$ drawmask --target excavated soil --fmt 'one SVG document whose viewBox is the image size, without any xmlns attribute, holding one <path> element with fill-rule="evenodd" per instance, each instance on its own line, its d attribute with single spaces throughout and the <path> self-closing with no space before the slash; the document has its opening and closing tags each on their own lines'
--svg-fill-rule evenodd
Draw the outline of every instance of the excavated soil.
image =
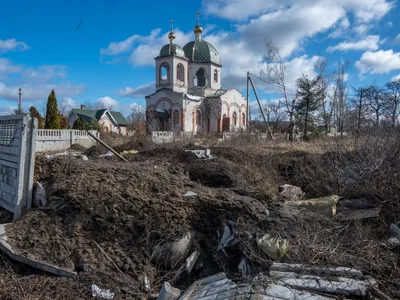
<svg viewBox="0 0 400 300">
<path fill-rule="evenodd" d="M 245 256 L 253 274 L 267 270 L 271 262 L 255 245 L 255 236 L 266 233 L 289 239 L 291 247 L 283 262 L 305 263 L 323 266 L 345 266 L 358 268 L 380 280 L 383 285 L 399 277 L 399 252 L 388 250 L 381 245 L 388 237 L 388 221 L 383 218 L 353 222 L 340 222 L 327 218 L 300 216 L 289 217 L 281 214 L 276 196 L 278 184 L 286 183 L 304 161 L 304 154 L 295 152 L 281 157 L 261 150 L 246 151 L 230 148 L 213 148 L 211 152 L 215 159 L 202 160 L 180 148 L 157 148 L 125 156 L 130 162 L 122 162 L 115 157 L 99 158 L 105 149 L 91 148 L 85 153 L 92 158 L 86 162 L 76 157 L 62 156 L 49 160 L 44 157 L 36 158 L 35 179 L 46 186 L 48 206 L 33 209 L 19 221 L 6 226 L 10 244 L 16 249 L 30 258 L 77 271 L 78 275 L 72 278 L 60 278 L 34 271 L 21 270 L 20 265 L 9 268 L 10 262 L 0 264 L 0 290 L 4 291 L 0 299 L 92 299 L 90 288 L 92 283 L 117 293 L 115 299 L 154 299 L 164 281 L 169 281 L 176 287 L 184 289 L 196 279 L 223 271 L 236 279 L 240 260 Z M 190 276 L 175 277 L 181 264 L 171 265 L 165 262 L 166 255 L 156 249 L 165 249 L 171 242 L 181 238 L 189 232 L 193 237 L 189 252 L 199 249 L 200 257 Z M 217 253 L 219 239 L 216 232 L 231 221 L 234 225 L 237 244 Z M 183 197 L 187 191 L 195 192 L 198 196 Z M 144 290 L 145 275 L 150 285 L 150 290 Z M 393 300 L 400 295 L 391 287 Z"/>
<path fill-rule="evenodd" d="M 155 248 L 180 238 L 189 232 L 195 233 L 191 248 L 200 250 L 204 267 L 195 276 L 205 276 L 220 270 L 228 262 L 212 256 L 218 242 L 216 231 L 220 226 L 230 220 L 235 222 L 239 219 L 251 226 L 264 221 L 266 217 L 266 205 L 256 199 L 236 193 L 226 187 L 245 187 L 243 175 L 234 163 L 224 158 L 200 161 L 192 154 L 179 149 L 160 149 L 129 156 L 130 162 L 102 159 L 83 161 L 78 158 L 68 157 L 58 157 L 52 160 L 38 158 L 35 177 L 46 184 L 48 206 L 32 210 L 20 221 L 6 227 L 10 243 L 17 250 L 30 258 L 68 269 L 80 271 L 86 267 L 94 274 L 107 274 L 113 278 L 109 284 L 106 279 L 104 285 L 109 286 L 117 277 L 120 285 L 127 285 L 138 291 L 141 290 L 143 276 L 147 276 L 152 284 L 153 292 L 157 292 L 161 284 L 160 277 L 171 278 L 175 273 L 154 260 Z M 188 190 L 198 193 L 198 197 L 183 197 Z M 191 281 L 187 278 L 183 281 Z"/>
</svg>

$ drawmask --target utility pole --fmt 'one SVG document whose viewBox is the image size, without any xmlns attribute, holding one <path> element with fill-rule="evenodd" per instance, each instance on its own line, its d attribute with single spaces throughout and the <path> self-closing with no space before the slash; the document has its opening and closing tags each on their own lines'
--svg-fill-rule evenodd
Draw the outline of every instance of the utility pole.
<svg viewBox="0 0 400 300">
<path fill-rule="evenodd" d="M 250 127 L 250 122 L 249 124 L 250 119 L 250 115 L 249 98 L 249 78 L 250 76 L 248 71 L 247 74 L 247 95 L 246 93 L 247 104 L 246 121 L 247 126 L 249 134 L 251 132 Z"/>
<path fill-rule="evenodd" d="M 272 133 L 268 122 L 267 121 L 265 114 L 260 101 L 256 90 L 252 80 L 250 76 L 249 75 L 248 80 L 249 80 L 255 95 L 257 102 L 258 102 L 259 108 L 265 123 L 266 123 L 267 129 L 268 132 L 272 140 L 273 141 L 274 141 L 274 137 Z"/>
<path fill-rule="evenodd" d="M 20 86 L 19 91 L 19 96 L 18 109 L 18 113 L 21 114 L 22 112 L 22 89 Z"/>
</svg>

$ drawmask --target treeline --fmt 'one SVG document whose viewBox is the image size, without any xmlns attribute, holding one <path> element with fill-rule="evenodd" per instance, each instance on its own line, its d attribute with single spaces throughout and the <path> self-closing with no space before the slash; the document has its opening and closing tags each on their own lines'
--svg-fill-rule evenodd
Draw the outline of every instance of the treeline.
<svg viewBox="0 0 400 300">
<path fill-rule="evenodd" d="M 300 132 L 302 137 L 306 139 L 312 134 L 326 134 L 334 131 L 343 134 L 344 132 L 357 133 L 372 127 L 399 127 L 400 101 L 400 80 L 394 80 L 382 85 L 373 84 L 356 88 L 347 86 L 347 76 L 346 72 L 349 62 L 338 62 L 333 71 L 328 73 L 328 62 L 321 58 L 316 65 L 317 76 L 313 78 L 303 75 L 297 79 L 295 89 L 291 90 L 287 87 L 284 61 L 281 57 L 279 50 L 272 42 L 268 42 L 265 60 L 265 68 L 262 73 L 263 80 L 281 93 L 282 97 L 278 102 L 265 104 L 264 110 L 267 117 L 268 130 L 273 133 L 279 123 L 285 119 L 288 123 L 288 131 L 290 140 L 294 138 L 294 134 Z"/>
<path fill-rule="evenodd" d="M 57 103 L 56 95 L 54 89 L 53 89 L 49 95 L 46 107 L 46 112 L 43 117 L 36 108 L 37 107 L 32 106 L 29 108 L 29 112 L 30 116 L 38 119 L 38 129 L 69 129 L 70 127 L 68 117 L 69 111 L 61 112 L 60 113 Z M 72 124 L 72 129 L 83 130 L 100 130 L 100 125 L 96 120 L 92 120 L 88 125 L 81 116 Z"/>
<path fill-rule="evenodd" d="M 46 108 L 46 113 L 43 117 L 36 108 L 37 107 L 31 106 L 29 109 L 29 114 L 33 117 L 38 119 L 38 129 L 69 129 L 69 124 L 68 117 L 60 112 L 58 108 L 56 96 L 54 89 L 53 89 L 48 97 Z"/>
</svg>

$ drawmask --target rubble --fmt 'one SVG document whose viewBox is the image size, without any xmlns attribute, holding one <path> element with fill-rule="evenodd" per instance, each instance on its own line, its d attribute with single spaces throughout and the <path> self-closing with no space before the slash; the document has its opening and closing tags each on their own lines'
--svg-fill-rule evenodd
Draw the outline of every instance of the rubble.
<svg viewBox="0 0 400 300">
<path fill-rule="evenodd" d="M 190 152 L 195 154 L 199 159 L 211 159 L 214 157 L 211 154 L 210 148 L 205 150 L 186 150 L 186 152 Z"/>
<path fill-rule="evenodd" d="M 375 217 L 377 213 L 384 218 L 387 207 L 376 205 L 368 199 L 364 201 L 346 200 L 337 202 L 337 197 L 306 199 L 275 201 L 279 188 L 287 178 L 275 177 L 273 168 L 259 155 L 251 155 L 230 149 L 213 148 L 214 159 L 201 159 L 184 149 L 154 149 L 143 151 L 139 147 L 140 153 L 125 156 L 130 162 L 120 162 L 116 157 L 96 158 L 86 161 L 65 156 L 55 157 L 50 161 L 41 155 L 36 162 L 35 180 L 41 183 L 46 193 L 47 205 L 38 207 L 29 212 L 19 221 L 5 227 L 5 236 L 12 249 L 25 259 L 43 264 L 34 267 L 43 270 L 47 266 L 71 271 L 71 277 L 57 278 L 35 273 L 27 280 L 19 280 L 24 290 L 33 291 L 32 297 L 41 298 L 36 291 L 45 286 L 47 295 L 61 294 L 66 298 L 84 299 L 90 295 L 90 287 L 93 282 L 114 293 L 116 298 L 156 298 L 164 281 L 169 282 L 168 291 L 173 286 L 193 296 L 202 290 L 206 299 L 230 297 L 249 299 L 333 299 L 337 289 L 345 300 L 351 292 L 357 297 L 370 290 L 372 283 L 368 282 L 361 270 L 369 274 L 384 274 L 397 263 L 398 253 L 380 245 L 386 240 L 387 225 Z M 225 271 L 232 280 L 220 274 L 216 278 L 197 281 L 190 293 L 188 287 L 198 278 Z M 9 291 L 15 287 L 7 283 L 7 276 L 0 276 L 0 289 Z M 311 262 L 321 266 L 328 265 L 332 268 L 321 268 L 304 264 Z M 385 289 L 382 275 L 380 283 L 381 291 L 393 295 Z M 367 217 L 369 222 L 350 222 L 358 219 Z M 307 189 L 307 194 L 317 197 L 327 191 L 311 194 Z M 394 270 L 391 278 L 399 278 L 398 272 Z M 291 264 L 275 263 L 271 264 L 274 259 Z M 118 153 L 136 146 L 117 149 Z M 290 218 L 282 217 L 285 208 Z M 353 269 L 338 267 L 352 265 Z M 178 290 L 171 297 L 178 297 Z M 254 277 L 258 273 L 266 275 Z M 322 285 L 314 285 L 321 280 Z"/>
<path fill-rule="evenodd" d="M 99 288 L 96 284 L 92 284 L 92 288 L 91 286 L 92 291 L 92 295 L 93 297 L 97 297 L 103 299 L 113 299 L 115 295 L 114 293 L 109 290 Z"/>
<path fill-rule="evenodd" d="M 158 299 L 159 300 L 176 300 L 180 296 L 181 292 L 180 290 L 173 287 L 167 282 L 164 282 L 161 289 Z"/>
<path fill-rule="evenodd" d="M 301 299 L 308 299 L 321 300 L 336 299 L 337 296 L 347 297 L 366 296 L 369 290 L 375 287 L 375 281 L 364 277 L 360 271 L 347 268 L 321 268 L 304 265 L 295 265 L 275 263 L 271 266 L 270 277 L 260 274 L 247 284 L 237 284 L 226 277 L 225 273 L 220 273 L 197 281 L 190 286 L 182 295 L 179 299 L 183 300 L 190 299 L 278 299 L 286 300 Z M 276 270 L 284 270 L 292 270 L 294 272 L 282 272 L 277 275 Z M 316 270 L 322 273 L 318 276 L 314 275 Z M 344 277 L 347 273 L 350 277 Z M 353 275 L 359 279 L 353 279 Z M 343 275 L 336 277 L 333 275 Z"/>
<path fill-rule="evenodd" d="M 305 194 L 301 188 L 299 187 L 288 184 L 284 184 L 284 185 L 279 186 L 279 199 L 283 200 L 284 201 L 294 201 L 301 200 L 304 198 Z"/>
</svg>

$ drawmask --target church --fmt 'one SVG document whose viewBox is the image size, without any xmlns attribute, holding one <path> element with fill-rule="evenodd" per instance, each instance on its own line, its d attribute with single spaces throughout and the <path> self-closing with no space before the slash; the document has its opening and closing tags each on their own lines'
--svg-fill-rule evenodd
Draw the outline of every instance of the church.
<svg viewBox="0 0 400 300">
<path fill-rule="evenodd" d="M 150 132 L 157 131 L 191 132 L 195 133 L 208 132 L 239 131 L 245 129 L 247 122 L 247 101 L 237 89 L 221 89 L 221 75 L 222 67 L 219 54 L 215 47 L 201 38 L 203 30 L 198 21 L 194 28 L 195 40 L 188 43 L 182 48 L 175 41 L 176 36 L 172 27 L 168 37 L 170 42 L 162 47 L 159 54 L 155 59 L 156 77 L 156 92 L 146 97 L 146 119 Z"/>
</svg>

